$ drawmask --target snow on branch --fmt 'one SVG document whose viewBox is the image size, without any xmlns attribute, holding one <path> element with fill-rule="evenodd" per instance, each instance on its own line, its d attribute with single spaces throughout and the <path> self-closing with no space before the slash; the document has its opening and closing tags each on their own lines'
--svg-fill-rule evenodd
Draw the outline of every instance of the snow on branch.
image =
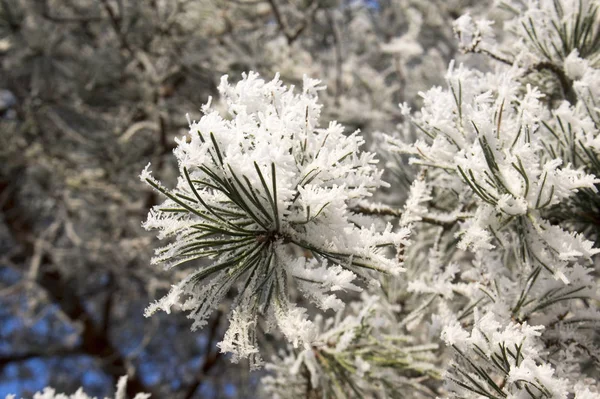
<svg viewBox="0 0 600 399">
<path fill-rule="evenodd" d="M 326 127 L 319 127 L 321 107 L 316 94 L 323 89 L 318 80 L 305 77 L 301 93 L 283 85 L 277 76 L 268 83 L 251 71 L 233 86 L 225 75 L 218 89 L 229 111 L 226 117 L 211 109 L 209 104 L 204 107 L 205 114 L 199 121 L 190 123 L 189 136 L 178 140 L 175 154 L 179 162 L 180 176 L 175 189 L 169 189 L 153 177 L 147 167 L 140 178 L 166 197 L 166 202 L 151 209 L 144 227 L 159 230 L 159 238 L 171 238 L 171 243 L 157 250 L 153 261 L 170 268 L 199 259 L 211 259 L 210 263 L 198 267 L 158 303 L 149 307 L 147 315 L 160 308 L 168 311 L 172 305 L 179 304 L 191 311 L 190 317 L 195 320 L 193 328 L 203 327 L 211 313 L 233 287 L 237 287 L 237 295 L 232 308 L 231 326 L 220 346 L 222 350 L 234 353 L 234 360 L 256 355 L 256 327 L 259 317 L 265 317 L 297 344 L 309 345 L 310 332 L 293 338 L 287 332 L 301 325 L 303 330 L 313 328 L 301 309 L 294 306 L 288 299 L 288 284 L 295 282 L 307 298 L 323 309 L 340 309 L 344 304 L 330 292 L 359 289 L 351 282 L 358 277 L 369 280 L 372 272 L 397 274 L 404 269 L 388 252 L 407 241 L 408 228 L 394 229 L 389 225 L 382 230 L 375 229 L 374 219 L 357 219 L 349 209 L 369 197 L 377 188 L 386 186 L 373 153 L 361 151 L 363 141 L 358 131 L 348 135 L 340 124 L 333 122 Z"/>
</svg>

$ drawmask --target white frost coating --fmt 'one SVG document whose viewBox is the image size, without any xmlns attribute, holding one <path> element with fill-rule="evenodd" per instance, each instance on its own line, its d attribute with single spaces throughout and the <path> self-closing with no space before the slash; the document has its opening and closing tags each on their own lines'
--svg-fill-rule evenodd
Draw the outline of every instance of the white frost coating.
<svg viewBox="0 0 600 399">
<path fill-rule="evenodd" d="M 598 397 L 597 365 L 598 279 L 597 217 L 600 156 L 600 75 L 597 40 L 600 17 L 600 0 L 499 0 L 504 9 L 514 20 L 497 25 L 510 29 L 497 36 L 505 45 L 494 45 L 489 23 L 478 23 L 479 16 L 463 16 L 454 23 L 461 50 L 490 60 L 491 72 L 485 73 L 451 62 L 444 87 L 434 87 L 420 94 L 424 106 L 412 114 L 404 104 L 399 111 L 406 119 L 395 136 L 383 139 L 381 150 L 394 152 L 387 163 L 402 173 L 399 155 L 408 158 L 415 172 L 399 176 L 418 180 L 430 188 L 430 201 L 418 203 L 410 194 L 402 216 L 413 222 L 412 244 L 403 256 L 409 282 L 397 291 L 404 305 L 407 291 L 416 294 L 428 311 L 416 312 L 406 326 L 420 332 L 424 319 L 429 325 L 427 333 L 432 338 L 441 335 L 453 357 L 444 374 L 446 394 L 453 398 L 503 397 L 513 399 L 536 397 L 577 398 Z M 595 364 L 588 375 L 586 364 Z"/>
<path fill-rule="evenodd" d="M 290 398 L 303 397 L 308 388 L 317 389 L 327 389 L 343 381 L 350 381 L 367 397 L 375 397 L 383 392 L 378 384 L 384 374 L 389 385 L 386 389 L 392 392 L 401 392 L 401 388 L 410 389 L 412 385 L 410 381 L 398 375 L 397 364 L 402 364 L 410 370 L 433 371 L 430 361 L 435 357 L 432 351 L 438 349 L 437 344 L 421 345 L 412 344 L 414 337 L 403 336 L 396 333 L 397 323 L 394 319 L 394 307 L 384 298 L 363 294 L 360 302 L 354 302 L 334 316 L 323 321 L 317 320 L 314 325 L 316 334 L 312 339 L 311 345 L 303 348 L 281 353 L 267 365 L 267 370 L 276 373 L 262 378 L 263 389 L 272 397 L 281 397 Z"/>
<path fill-rule="evenodd" d="M 61 393 L 56 393 L 56 389 L 49 387 L 45 387 L 42 392 L 37 392 L 33 395 L 33 399 L 98 399 L 95 397 L 88 396 L 83 390 L 83 388 L 79 388 L 76 392 L 70 395 Z M 127 383 L 127 376 L 123 376 L 118 379 L 117 387 L 114 399 L 127 399 L 126 391 Z M 133 399 L 148 399 L 152 395 L 144 393 L 137 393 Z M 8 394 L 5 399 L 16 399 L 16 396 Z"/>
<path fill-rule="evenodd" d="M 411 186 L 409 196 L 405 204 L 400 223 L 401 226 L 409 226 L 410 224 L 421 220 L 423 215 L 427 214 L 428 210 L 426 204 L 431 198 L 431 190 L 423 180 L 416 179 Z"/>
<path fill-rule="evenodd" d="M 244 314 L 245 310 L 239 310 L 233 309 L 230 321 L 230 326 L 227 331 L 222 342 L 217 344 L 221 351 L 225 353 L 232 353 L 231 361 L 236 364 L 240 359 L 248 357 L 252 355 L 257 355 L 259 351 L 255 344 L 255 339 L 252 337 L 256 330 L 256 320 L 252 320 L 252 316 L 248 314 Z M 259 357 L 253 363 L 253 367 L 258 367 L 263 364 Z"/>
<path fill-rule="evenodd" d="M 175 304 L 191 311 L 195 329 L 202 327 L 213 310 L 232 287 L 238 287 L 235 310 L 230 319 L 231 325 L 220 345 L 221 351 L 234 353 L 233 361 L 250 356 L 258 362 L 255 329 L 259 316 L 274 322 L 294 345 L 309 344 L 314 335 L 304 310 L 288 302 L 288 281 L 294 281 L 307 298 L 322 309 L 342 310 L 344 303 L 333 293 L 337 291 L 361 291 L 353 282 L 358 275 L 372 281 L 372 270 L 396 275 L 403 270 L 398 261 L 390 256 L 390 249 L 407 244 L 408 228 L 395 229 L 391 224 L 381 231 L 370 217 L 358 217 L 350 210 L 371 196 L 377 188 L 389 186 L 382 181 L 375 154 L 359 150 L 364 142 L 358 131 L 347 135 L 342 125 L 332 121 L 327 127 L 319 127 L 320 105 L 316 94 L 324 88 L 318 80 L 305 77 L 301 93 L 283 85 L 277 76 L 271 81 L 265 81 L 252 71 L 236 84 L 230 84 L 226 75 L 220 80 L 219 91 L 228 111 L 225 117 L 212 109 L 210 100 L 202 109 L 205 115 L 198 121 L 190 121 L 189 137 L 178 139 L 175 154 L 179 162 L 180 174 L 176 188 L 171 190 L 152 177 L 148 165 L 140 177 L 168 198 L 149 212 L 144 228 L 158 230 L 159 239 L 170 238 L 172 242 L 157 250 L 152 263 L 163 263 L 166 269 L 200 258 L 212 259 L 212 263 L 193 272 L 156 303 L 147 308 L 146 316 L 160 309 L 168 312 Z M 305 256 L 296 256 L 300 248 Z"/>
<path fill-rule="evenodd" d="M 543 346 L 539 340 L 543 326 L 531 326 L 526 323 L 520 324 L 510 323 L 504 327 L 493 313 L 488 313 L 481 317 L 475 313 L 475 325 L 470 333 L 463 329 L 458 322 L 453 322 L 442 330 L 442 338 L 447 344 L 456 348 L 463 356 L 471 357 L 471 353 L 476 354 L 475 361 L 481 368 L 488 362 L 499 361 L 502 367 L 506 369 L 508 377 L 502 392 L 509 394 L 518 395 L 524 384 L 545 387 L 552 397 L 567 398 L 567 380 L 556 377 L 555 369 L 549 364 L 540 362 L 543 352 Z M 451 365 L 450 369 L 452 370 L 457 365 Z"/>
<path fill-rule="evenodd" d="M 398 139 L 391 138 L 387 141 L 400 153 L 411 155 L 414 163 L 441 168 L 446 171 L 454 171 L 454 182 L 444 184 L 469 190 L 479 203 L 474 216 L 462 224 L 463 228 L 456 233 L 460 240 L 458 247 L 466 251 L 493 250 L 492 238 L 496 231 L 506 228 L 507 224 L 520 222 L 531 235 L 531 250 L 538 259 L 548 258 L 550 266 L 556 262 L 586 259 L 599 251 L 581 235 L 566 232 L 556 226 L 550 226 L 542 217 L 543 212 L 553 206 L 571 199 L 580 189 L 595 190 L 600 180 L 558 157 L 551 158 L 543 151 L 555 138 L 541 129 L 542 121 L 553 118 L 541 101 L 544 97 L 537 89 L 527 85 L 524 93 L 517 92 L 518 80 L 523 72 L 514 67 L 501 74 L 484 74 L 451 64 L 447 75 L 448 89 L 434 88 L 423 94 L 424 107 L 411 121 L 432 136 L 428 142 L 418 141 L 413 145 L 400 144 Z M 593 125 L 572 115 L 573 111 L 564 104 L 554 114 L 561 119 L 555 126 L 565 126 L 572 121 L 576 141 L 589 142 L 593 140 L 580 126 L 593 130 Z M 565 280 L 560 266 L 553 268 L 556 277 Z M 414 203 L 409 209 L 418 209 Z"/>
<path fill-rule="evenodd" d="M 459 47 L 463 50 L 472 50 L 476 48 L 494 44 L 494 34 L 492 29 L 493 21 L 482 19 L 473 19 L 468 13 L 460 17 L 454 22 L 453 27 L 454 31 L 458 37 L 459 41 Z"/>
</svg>

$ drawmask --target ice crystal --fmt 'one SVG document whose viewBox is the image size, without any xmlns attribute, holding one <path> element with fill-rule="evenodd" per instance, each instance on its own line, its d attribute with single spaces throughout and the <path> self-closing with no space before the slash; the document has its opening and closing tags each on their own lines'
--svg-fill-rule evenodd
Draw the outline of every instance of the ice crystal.
<svg viewBox="0 0 600 399">
<path fill-rule="evenodd" d="M 312 324 L 303 311 L 288 300 L 288 284 L 295 282 L 307 298 L 323 309 L 342 309 L 343 303 L 332 292 L 361 289 L 352 282 L 357 278 L 369 279 L 372 271 L 396 274 L 402 271 L 401 265 L 388 255 L 389 250 L 407 242 L 407 228 L 394 230 L 391 225 L 381 231 L 375 230 L 372 220 L 356 217 L 351 210 L 354 205 L 370 197 L 375 189 L 386 186 L 373 153 L 360 151 L 363 141 L 358 131 L 347 135 L 340 124 L 333 122 L 323 128 L 318 125 L 321 107 L 318 101 L 319 81 L 305 77 L 302 91 L 298 93 L 282 84 L 277 76 L 267 83 L 252 71 L 234 86 L 229 83 L 226 75 L 222 78 L 219 90 L 229 113 L 226 118 L 206 105 L 201 120 L 190 123 L 189 136 L 178 140 L 175 151 L 181 175 L 175 189 L 166 188 L 145 169 L 140 177 L 168 198 L 164 203 L 152 209 L 144 226 L 148 229 L 158 229 L 160 238 L 172 238 L 171 243 L 157 250 L 153 263 L 163 263 L 167 269 L 196 259 L 212 259 L 210 264 L 200 266 L 172 289 L 170 293 L 147 310 L 148 315 L 159 309 L 168 310 L 178 302 L 191 311 L 195 329 L 201 327 L 232 287 L 237 287 L 237 296 L 232 305 L 231 326 L 219 348 L 233 354 L 234 360 L 251 356 L 258 365 L 256 338 L 259 315 L 264 316 L 295 344 L 310 345 Z"/>
</svg>

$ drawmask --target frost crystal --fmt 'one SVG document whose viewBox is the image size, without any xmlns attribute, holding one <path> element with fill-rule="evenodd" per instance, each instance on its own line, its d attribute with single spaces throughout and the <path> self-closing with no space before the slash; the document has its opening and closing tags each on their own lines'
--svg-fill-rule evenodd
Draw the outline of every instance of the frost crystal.
<svg viewBox="0 0 600 399">
<path fill-rule="evenodd" d="M 400 112 L 406 118 L 397 137 L 385 137 L 383 149 L 408 158 L 414 169 L 413 184 L 401 218 L 413 224 L 412 243 L 403 257 L 407 271 L 402 302 L 406 307 L 405 292 L 410 292 L 433 309 L 428 334 L 441 336 L 454 355 L 443 376 L 449 398 L 562 398 L 597 397 L 597 379 L 582 380 L 587 376 L 596 376 L 600 350 L 597 345 L 598 309 L 598 218 L 591 222 L 590 215 L 597 215 L 600 180 L 600 127 L 598 51 L 599 0 L 500 1 L 514 19 L 507 24 L 515 35 L 503 46 L 493 43 L 490 23 L 467 15 L 459 18 L 454 25 L 461 51 L 482 54 L 500 63 L 488 74 L 451 62 L 446 78 L 446 88 L 434 87 L 421 94 L 424 107 L 410 116 L 403 105 Z"/>
<path fill-rule="evenodd" d="M 83 390 L 83 388 L 79 388 L 76 392 L 70 395 L 60 393 L 56 393 L 56 389 L 49 387 L 45 387 L 42 392 L 37 392 L 33 395 L 33 399 L 98 399 L 95 397 L 88 396 Z M 127 399 L 126 391 L 127 383 L 127 376 L 123 376 L 119 378 L 115 395 L 115 399 Z M 148 399 L 152 395 L 144 393 L 137 393 L 133 399 Z M 15 399 L 15 395 L 8 395 L 5 399 Z"/>
<path fill-rule="evenodd" d="M 174 238 L 171 243 L 157 250 L 152 262 L 163 263 L 168 268 L 197 259 L 211 259 L 212 263 L 198 267 L 161 300 L 147 309 L 147 316 L 158 309 L 168 310 L 187 296 L 184 307 L 190 310 L 195 328 L 202 327 L 211 313 L 231 288 L 237 287 L 237 296 L 232 306 L 231 326 L 220 346 L 223 351 L 232 352 L 235 360 L 251 356 L 258 363 L 256 341 L 259 314 L 275 325 L 295 344 L 310 345 L 312 324 L 303 311 L 288 300 L 288 285 L 294 281 L 307 298 L 323 309 L 342 309 L 343 303 L 330 292 L 361 289 L 352 283 L 357 277 L 368 278 L 372 270 L 394 274 L 403 270 L 400 264 L 387 256 L 390 249 L 406 243 L 408 232 L 406 228 L 395 231 L 390 226 L 381 232 L 370 226 L 374 221 L 352 214 L 351 207 L 371 196 L 375 189 L 385 186 L 373 153 L 359 151 L 363 141 L 358 131 L 348 135 L 342 126 L 334 122 L 323 128 L 319 127 L 320 105 L 318 101 L 319 81 L 305 77 L 303 91 L 299 93 L 283 85 L 277 76 L 267 83 L 252 71 L 234 86 L 224 76 L 218 89 L 227 105 L 228 117 L 223 117 L 207 105 L 203 108 L 205 115 L 197 122 L 190 123 L 189 135 L 179 140 L 175 151 L 181 175 L 175 189 L 169 189 L 153 178 L 147 167 L 140 177 L 168 198 L 150 211 L 144 227 L 159 230 L 159 238 Z"/>
<path fill-rule="evenodd" d="M 446 181 L 442 184 L 454 190 L 468 190 L 479 204 L 473 217 L 466 221 L 456 235 L 460 240 L 457 248 L 475 251 L 493 249 L 492 238 L 500 232 L 511 226 L 527 236 L 525 251 L 558 278 L 564 279 L 563 262 L 587 259 L 600 251 L 582 236 L 551 225 L 543 218 L 543 212 L 555 205 L 566 201 L 583 188 L 596 192 L 596 185 L 600 180 L 569 163 L 548 153 L 546 149 L 555 142 L 540 129 L 543 119 L 550 116 L 543 108 L 541 93 L 528 85 L 524 94 L 516 92 L 521 71 L 513 68 L 504 73 L 500 82 L 497 75 L 486 75 L 451 64 L 447 76 L 448 90 L 432 89 L 422 95 L 425 104 L 420 114 L 411 121 L 429 136 L 430 142 L 418 141 L 410 146 L 393 139 L 388 140 L 399 152 L 411 155 L 413 164 L 437 168 L 449 173 L 453 171 L 455 181 L 450 184 Z"/>
<path fill-rule="evenodd" d="M 438 349 L 437 344 L 419 344 L 416 337 L 399 334 L 397 328 L 399 324 L 392 307 L 384 298 L 363 295 L 360 302 L 353 303 L 333 318 L 328 319 L 318 325 L 312 346 L 299 351 L 291 351 L 274 358 L 266 368 L 274 374 L 262 379 L 263 388 L 269 397 L 282 398 L 294 398 L 303 397 L 306 392 L 312 389 L 322 391 L 321 397 L 333 398 L 356 397 L 392 397 L 403 390 L 412 390 L 420 382 L 437 376 L 438 372 L 431 362 L 435 359 L 434 351 Z M 386 384 L 379 384 L 385 378 Z"/>
</svg>

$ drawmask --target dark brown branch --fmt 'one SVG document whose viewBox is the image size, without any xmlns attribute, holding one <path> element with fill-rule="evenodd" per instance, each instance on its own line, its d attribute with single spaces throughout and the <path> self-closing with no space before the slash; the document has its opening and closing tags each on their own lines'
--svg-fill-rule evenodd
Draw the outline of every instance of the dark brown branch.
<svg viewBox="0 0 600 399">
<path fill-rule="evenodd" d="M 20 353 L 0 355 L 0 371 L 7 365 L 11 363 L 20 362 L 26 361 L 31 359 L 40 358 L 62 357 L 66 356 L 82 354 L 83 353 L 80 347 L 76 347 L 72 348 L 58 348 L 52 349 L 52 348 L 41 351 L 32 351 Z"/>
<path fill-rule="evenodd" d="M 402 215 L 402 211 L 392 208 L 388 207 L 380 208 L 368 208 L 361 205 L 357 205 L 351 209 L 352 212 L 357 213 L 368 215 L 389 216 L 400 218 Z"/>
<path fill-rule="evenodd" d="M 554 74 L 558 80 L 562 90 L 564 98 L 573 106 L 577 101 L 577 96 L 573 87 L 573 81 L 569 79 L 564 70 L 560 67 L 553 63 L 548 61 L 544 61 L 532 66 L 526 73 L 530 73 L 535 71 L 540 72 L 546 70 Z M 486 55 L 495 60 L 511 66 L 515 63 L 514 62 L 491 51 L 479 47 L 477 42 L 473 47 L 465 50 L 466 53 L 477 53 Z"/>
<path fill-rule="evenodd" d="M 542 62 L 534 65 L 533 69 L 537 71 L 541 71 L 545 70 L 549 71 L 555 75 L 558 80 L 564 95 L 565 99 L 573 106 L 577 101 L 577 96 L 574 90 L 573 85 L 573 81 L 569 79 L 563 69 L 554 64 L 550 62 Z"/>
<path fill-rule="evenodd" d="M 268 0 L 271 7 L 272 11 L 279 26 L 284 35 L 287 37 L 288 33 L 288 28 L 286 23 L 283 17 L 275 0 Z M 288 39 L 288 45 L 289 43 L 289 37 Z"/>
<path fill-rule="evenodd" d="M 515 63 L 514 62 L 497 54 L 485 49 L 481 49 L 480 51 L 481 53 L 486 55 L 495 60 L 503 63 L 507 65 L 511 66 Z"/>
<path fill-rule="evenodd" d="M 199 370 L 197 378 L 188 388 L 183 398 L 186 399 L 191 399 L 204 382 L 207 374 L 218 362 L 221 356 L 220 352 L 213 352 L 214 347 L 213 343 L 216 337 L 220 323 L 222 312 L 218 311 L 212 321 L 207 340 L 203 353 L 205 354 L 205 359 Z"/>
<path fill-rule="evenodd" d="M 294 33 L 290 34 L 288 38 L 288 43 L 290 44 L 298 38 L 304 30 L 308 27 L 309 23 L 312 19 L 318 9 L 318 3 L 313 1 L 309 6 L 310 11 L 308 12 L 309 16 L 305 16 L 302 21 L 297 28 Z"/>
<path fill-rule="evenodd" d="M 268 0 L 277 23 L 281 31 L 287 39 L 288 45 L 291 45 L 300 35 L 304 31 L 308 25 L 309 21 L 314 15 L 318 8 L 318 4 L 313 0 L 308 7 L 310 16 L 305 15 L 303 19 L 299 24 L 297 28 L 292 31 L 287 22 L 284 16 L 281 12 L 276 1 L 277 0 Z"/>
<path fill-rule="evenodd" d="M 120 42 L 123 49 L 126 49 L 132 56 L 134 52 L 121 28 L 121 15 L 117 15 L 108 2 L 108 0 L 100 0 L 110 19 L 112 27 Z M 120 10 L 122 10 L 121 3 L 119 3 Z"/>
<path fill-rule="evenodd" d="M 109 272 L 107 285 L 109 286 L 106 300 L 103 307 L 102 322 L 101 330 L 103 334 L 108 336 L 109 332 L 111 313 L 114 300 L 114 290 L 115 292 L 114 283 L 114 279 L 112 273 L 113 272 Z"/>
</svg>

